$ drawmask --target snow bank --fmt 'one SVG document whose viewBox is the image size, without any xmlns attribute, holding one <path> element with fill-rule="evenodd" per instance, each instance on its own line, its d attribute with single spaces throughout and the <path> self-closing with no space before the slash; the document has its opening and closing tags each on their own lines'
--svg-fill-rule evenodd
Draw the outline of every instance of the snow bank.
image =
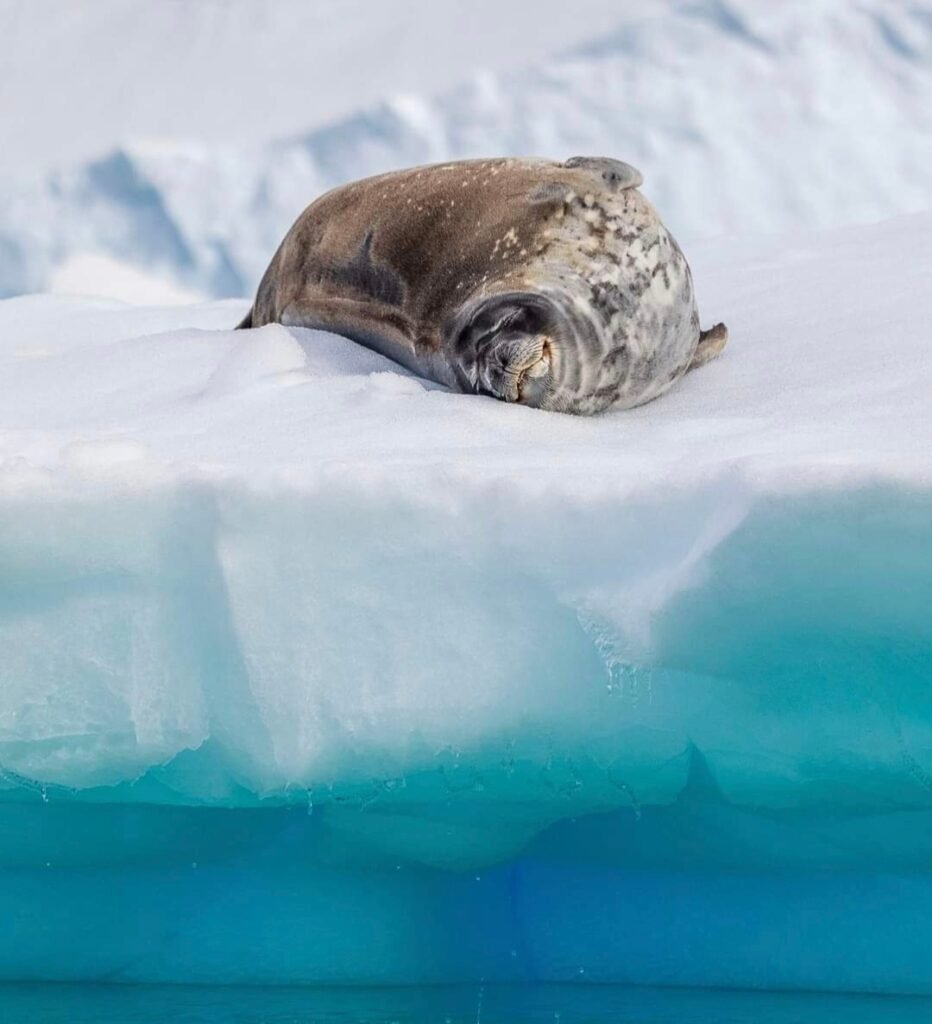
<svg viewBox="0 0 932 1024">
<path fill-rule="evenodd" d="M 399 166 L 466 156 L 609 154 L 628 160 L 645 172 L 648 192 L 679 239 L 867 222 L 932 206 L 932 4 L 907 0 L 793 2 L 765 5 L 749 0 L 672 0 L 628 9 L 613 32 L 604 27 L 609 7 L 577 12 L 591 34 L 586 46 L 572 33 L 558 55 L 534 56 L 534 34 L 522 39 L 510 70 L 486 70 L 450 89 L 400 93 L 304 134 L 262 147 L 245 139 L 238 145 L 134 141 L 88 163 L 77 163 L 6 187 L 0 202 L 0 296 L 70 286 L 59 268 L 94 252 L 186 290 L 210 296 L 251 295 L 271 255 L 297 214 L 320 192 L 338 183 Z M 82 289 L 120 297 L 108 272 L 80 278 Z M 380 58 L 362 56 L 350 66 L 371 66 L 376 81 Z M 517 34 L 509 14 L 502 23 L 503 39 Z M 294 89 L 286 89 L 284 108 L 292 109 Z"/>
<path fill-rule="evenodd" d="M 232 333 L 244 302 L 147 309 L 51 296 L 0 303 L 0 914 L 16 926 L 0 931 L 0 976 L 134 980 L 384 981 L 549 979 L 932 991 L 925 948 L 932 905 L 932 718 L 928 682 L 932 664 L 932 481 L 931 216 L 863 228 L 771 242 L 713 243 L 690 248 L 704 317 L 728 322 L 733 340 L 724 356 L 645 408 L 586 421 L 448 393 L 337 337 L 276 327 Z"/>
</svg>

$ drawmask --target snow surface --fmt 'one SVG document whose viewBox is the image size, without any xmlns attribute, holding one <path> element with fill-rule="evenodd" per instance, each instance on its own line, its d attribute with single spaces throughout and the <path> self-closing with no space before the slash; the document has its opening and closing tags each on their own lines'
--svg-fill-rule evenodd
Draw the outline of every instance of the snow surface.
<svg viewBox="0 0 932 1024">
<path fill-rule="evenodd" d="M 61 154 L 51 169 L 28 160 L 28 138 L 21 163 L 11 164 L 0 200 L 0 295 L 76 288 L 61 268 L 95 253 L 189 293 L 218 297 L 250 295 L 285 231 L 310 200 L 336 183 L 405 165 L 466 156 L 604 154 L 626 159 L 646 173 L 646 191 L 680 240 L 867 222 L 932 207 L 932 2 L 928 0 L 792 0 L 770 5 L 751 0 L 668 0 L 655 4 L 586 0 L 568 7 L 549 0 L 528 20 L 524 5 L 418 3 L 378 8 L 355 2 L 336 20 L 331 5 L 224 5 L 222 19 L 215 4 L 135 6 L 134 30 L 125 29 L 127 4 L 102 3 L 72 19 L 60 18 L 42 40 L 52 58 L 64 46 L 73 53 L 72 29 L 89 37 L 87 55 L 109 46 L 116 18 L 137 76 L 111 90 L 109 76 L 128 75 L 124 64 L 102 59 L 70 89 L 50 90 L 31 81 L 48 67 L 17 53 L 7 73 L 18 98 L 13 136 L 29 131 L 46 140 L 82 138 L 74 124 L 103 132 L 89 160 Z M 123 277 L 101 266 L 96 274 L 83 273 L 77 290 L 121 298 Z M 294 37 L 307 39 L 311 61 L 272 60 L 290 26 Z M 42 8 L 23 4 L 13 25 L 26 36 Z M 49 131 L 64 114 L 62 104 L 80 107 L 64 132 Z M 183 61 L 190 74 L 164 70 L 165 52 Z M 41 118 L 20 114 L 48 93 Z M 243 53 L 255 35 L 256 60 Z"/>
<path fill-rule="evenodd" d="M 39 295 L 0 302 L 0 915 L 0 976 L 21 978 L 371 982 L 536 979 L 932 991 L 927 951 L 932 907 L 932 632 L 932 345 L 932 215 L 773 241 L 711 242 L 689 247 L 704 321 L 726 320 L 732 337 L 725 354 L 646 408 L 584 420 L 449 393 L 338 337 L 275 326 L 234 333 L 244 301 L 160 309 Z"/>
</svg>

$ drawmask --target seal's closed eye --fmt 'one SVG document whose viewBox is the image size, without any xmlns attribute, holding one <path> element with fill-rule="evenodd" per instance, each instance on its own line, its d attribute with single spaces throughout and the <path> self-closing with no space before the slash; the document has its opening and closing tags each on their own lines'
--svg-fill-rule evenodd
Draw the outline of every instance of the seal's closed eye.
<svg viewBox="0 0 932 1024">
<path fill-rule="evenodd" d="M 493 336 L 507 330 L 512 331 L 532 331 L 531 317 L 528 310 L 522 307 L 516 307 L 504 310 L 498 320 L 485 332 L 487 336 Z"/>
</svg>

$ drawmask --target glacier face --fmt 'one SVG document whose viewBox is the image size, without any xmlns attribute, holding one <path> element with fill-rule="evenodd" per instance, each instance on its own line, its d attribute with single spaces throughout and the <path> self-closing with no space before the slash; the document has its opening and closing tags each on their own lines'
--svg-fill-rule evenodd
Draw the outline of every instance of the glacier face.
<svg viewBox="0 0 932 1024">
<path fill-rule="evenodd" d="M 562 160 L 579 152 L 627 159 L 645 173 L 648 193 L 679 240 L 871 221 L 932 206 L 932 8 L 928 0 L 788 1 L 767 6 L 751 0 L 666 0 L 661 4 L 616 5 L 588 0 L 576 10 L 579 22 L 555 53 L 553 2 L 535 19 L 552 27 L 526 29 L 517 8 L 495 12 L 497 42 L 474 55 L 485 70 L 455 86 L 402 92 L 309 129 L 301 115 L 289 60 L 274 81 L 253 81 L 254 69 L 237 83 L 237 103 L 218 115 L 173 114 L 173 131 L 191 139 L 159 140 L 122 136 L 111 152 L 6 182 L 0 201 L 0 296 L 47 290 L 129 297 L 147 286 L 155 296 L 177 288 L 209 297 L 252 294 L 275 248 L 300 211 L 323 190 L 359 177 L 413 164 L 492 155 L 541 155 Z M 384 53 L 361 56 L 335 75 L 328 94 L 354 96 L 358 78 L 407 82 L 388 66 L 399 49 L 386 45 Z M 169 96 L 185 76 L 166 86 L 157 63 L 131 84 L 132 95 Z M 207 107 L 224 73 L 200 54 L 194 66 Z M 269 96 L 278 94 L 274 107 L 292 111 L 294 128 L 267 142 Z M 194 10 L 185 14 L 189 39 L 217 32 L 212 13 Z M 243 123 L 241 144 L 217 145 L 216 133 L 232 111 Z M 355 38 L 362 48 L 376 29 L 356 11 Z M 469 28 L 451 28 L 466 42 L 483 16 L 472 9 Z M 512 39 L 513 67 L 502 71 L 502 38 Z M 281 16 L 268 9 L 265 32 L 281 32 Z M 145 51 L 164 29 L 132 37 Z M 242 12 L 225 26 L 233 37 L 242 31 Z M 376 34 L 380 41 L 398 31 L 397 24 Z M 581 26 L 589 26 L 590 42 L 579 44 Z M 445 15 L 421 13 L 425 26 Z"/>
<path fill-rule="evenodd" d="M 932 992 L 925 947 L 932 904 L 932 707 L 932 453 L 929 265 L 932 261 L 932 219 L 923 215 L 866 228 L 763 242 L 710 243 L 690 248 L 704 320 L 725 319 L 733 339 L 724 356 L 645 408 L 584 421 L 449 393 L 340 338 L 278 327 L 233 333 L 243 302 L 165 309 L 36 296 L 0 302 L 0 978 L 370 983 L 494 980 L 609 981 Z"/>
</svg>

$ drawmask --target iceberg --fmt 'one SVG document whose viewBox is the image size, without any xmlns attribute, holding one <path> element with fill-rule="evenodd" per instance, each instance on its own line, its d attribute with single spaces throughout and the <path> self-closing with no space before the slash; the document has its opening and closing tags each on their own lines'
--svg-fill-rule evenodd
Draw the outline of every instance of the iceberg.
<svg viewBox="0 0 932 1024">
<path fill-rule="evenodd" d="M 703 310 L 731 327 L 729 350 L 653 405 L 585 420 L 450 393 L 339 337 L 277 326 L 234 333 L 244 301 L 147 308 L 89 299 L 28 295 L 0 302 L 0 979 L 372 984 L 555 981 L 932 993 L 932 689 L 932 347 L 932 215 L 825 233 L 700 243 L 689 249 Z"/>
</svg>

